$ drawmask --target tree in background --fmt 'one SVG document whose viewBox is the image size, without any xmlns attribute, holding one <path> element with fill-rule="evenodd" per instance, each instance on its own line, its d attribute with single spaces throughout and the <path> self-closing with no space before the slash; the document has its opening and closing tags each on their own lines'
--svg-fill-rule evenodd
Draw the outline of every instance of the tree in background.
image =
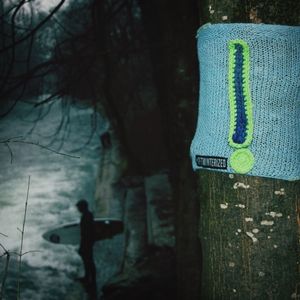
<svg viewBox="0 0 300 300">
<path fill-rule="evenodd" d="M 24 100 L 29 94 L 34 95 L 43 92 L 41 81 L 50 74 L 57 62 L 46 60 L 48 54 L 45 46 L 49 40 L 42 38 L 42 28 L 47 32 L 47 26 L 49 22 L 62 6 L 66 0 L 61 1 L 47 14 L 42 12 L 38 14 L 34 1 L 2 1 L 0 7 L 0 18 L 1 42 L 0 51 L 1 75 L 0 95 L 3 106 L 3 111 L 0 117 L 5 117 L 15 106 L 19 100 Z"/>
</svg>

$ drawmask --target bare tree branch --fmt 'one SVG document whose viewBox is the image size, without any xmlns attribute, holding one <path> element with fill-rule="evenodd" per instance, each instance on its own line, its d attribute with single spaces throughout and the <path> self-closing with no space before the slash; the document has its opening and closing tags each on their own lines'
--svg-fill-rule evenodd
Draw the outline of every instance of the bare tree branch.
<svg viewBox="0 0 300 300">
<path fill-rule="evenodd" d="M 24 213 L 23 222 L 21 233 L 21 242 L 19 254 L 18 274 L 18 280 L 17 295 L 17 299 L 19 300 L 20 298 L 20 283 L 21 271 L 23 247 L 26 220 L 28 203 L 30 186 L 30 175 L 28 178 L 28 184 L 26 197 Z"/>
<path fill-rule="evenodd" d="M 10 147 L 8 143 L 5 143 L 5 145 L 8 149 L 10 153 L 11 161 L 11 165 L 13 162 L 13 153 L 11 148 Z"/>
<path fill-rule="evenodd" d="M 21 254 L 22 256 L 26 255 L 30 253 L 42 253 L 42 251 L 38 250 L 31 250 L 26 252 L 25 252 Z"/>
<path fill-rule="evenodd" d="M 8 268 L 10 259 L 10 254 L 5 248 L 2 244 L 0 244 L 1 248 L 5 251 L 4 252 L 3 256 L 6 256 L 6 259 L 4 269 L 1 285 L 0 294 L 0 300 L 2 300 L 4 296 L 4 290 L 7 277 L 8 272 Z"/>
<path fill-rule="evenodd" d="M 3 246 L 4 245 L 0 243 L 0 246 L 3 250 L 5 254 L 7 251 L 7 249 Z"/>
<path fill-rule="evenodd" d="M 33 145 L 37 146 L 48 151 L 52 152 L 56 154 L 61 155 L 72 158 L 78 158 L 78 159 L 81 157 L 77 156 L 71 155 L 57 151 L 53 149 L 51 149 L 38 143 L 27 141 L 11 141 L 14 143 L 19 143 Z"/>
<path fill-rule="evenodd" d="M 8 138 L 10 139 L 3 140 L 1 141 L 0 139 L 0 144 L 5 144 L 7 147 L 9 144 L 10 143 L 15 143 L 24 144 L 33 145 L 41 148 L 54 153 L 60 155 L 72 158 L 76 158 L 78 159 L 81 157 L 60 152 L 56 150 L 50 148 L 46 146 L 42 145 L 37 142 L 28 141 L 24 140 L 17 140 L 14 138 Z"/>
<path fill-rule="evenodd" d="M 6 10 L 5 13 L 4 12 L 1 16 L 0 14 L 0 20 L 4 19 L 6 16 L 10 14 L 10 12 L 14 10 L 18 5 L 13 5 L 13 6 Z"/>
<path fill-rule="evenodd" d="M 0 87 L 0 90 L 4 89 L 3 88 L 7 83 L 9 77 L 13 70 L 15 59 L 15 47 L 11 47 L 13 48 L 10 48 L 11 52 L 11 58 L 8 64 L 7 72 L 6 73 Z M 22 0 L 16 7 L 16 8 L 13 13 L 11 19 L 11 29 L 12 37 L 11 35 L 12 43 L 13 44 L 15 44 L 15 38 L 16 34 L 15 25 L 15 19 L 17 15 L 18 12 L 24 4 L 26 0 Z"/>
<path fill-rule="evenodd" d="M 44 25 L 49 21 L 52 17 L 61 7 L 64 4 L 65 0 L 61 0 L 57 6 L 50 12 L 48 16 L 44 19 L 35 27 L 28 33 L 22 38 L 21 38 L 13 43 L 0 49 L 0 54 L 12 48 L 25 41 L 33 35 Z"/>
<path fill-rule="evenodd" d="M 63 89 L 59 90 L 59 91 L 55 93 L 43 100 L 35 104 L 34 107 L 37 107 L 50 102 L 51 101 L 52 101 L 56 98 L 61 96 L 64 90 L 65 89 Z"/>
</svg>

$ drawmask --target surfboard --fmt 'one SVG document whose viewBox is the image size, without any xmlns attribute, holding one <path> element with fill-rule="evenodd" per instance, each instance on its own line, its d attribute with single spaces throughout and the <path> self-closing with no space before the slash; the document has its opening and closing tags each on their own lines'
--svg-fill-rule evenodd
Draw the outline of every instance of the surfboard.
<svg viewBox="0 0 300 300">
<path fill-rule="evenodd" d="M 80 222 L 74 222 L 72 223 L 68 223 L 52 229 L 44 233 L 42 237 L 49 242 L 57 244 L 65 244 L 78 245 L 80 242 Z M 95 230 L 95 239 L 96 241 L 100 240 L 109 239 L 118 234 L 123 233 L 123 223 L 120 219 L 106 218 L 94 218 Z"/>
</svg>

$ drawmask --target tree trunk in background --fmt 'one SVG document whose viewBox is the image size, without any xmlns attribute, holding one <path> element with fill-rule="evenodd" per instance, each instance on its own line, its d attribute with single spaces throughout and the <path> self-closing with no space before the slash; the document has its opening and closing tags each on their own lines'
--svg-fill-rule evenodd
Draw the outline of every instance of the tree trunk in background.
<svg viewBox="0 0 300 300">
<path fill-rule="evenodd" d="M 298 227 L 300 204 L 300 181 L 292 182 L 247 176 L 200 171 L 198 182 L 200 189 L 201 204 L 200 223 L 200 236 L 203 250 L 202 299 L 296 299 L 300 298 L 299 283 L 299 238 Z M 258 22 L 295 25 L 299 24 L 300 6 L 292 1 L 281 0 L 267 1 L 244 1 L 210 0 L 202 5 L 202 23 L 241 22 Z M 276 215 L 265 215 L 270 212 L 276 212 Z"/>
<path fill-rule="evenodd" d="M 192 170 L 189 154 L 190 144 L 195 127 L 197 105 L 198 83 L 197 73 L 198 67 L 196 56 L 196 33 L 198 25 L 198 12 L 197 1 L 162 0 L 146 1 L 141 0 L 140 3 L 146 31 L 149 38 L 153 68 L 153 73 L 158 90 L 160 108 L 163 116 L 163 124 L 170 165 L 170 176 L 172 185 L 173 195 L 176 202 L 176 243 L 177 299 L 199 299 L 200 291 L 200 271 L 201 267 L 200 256 L 201 252 L 199 240 L 197 233 L 199 205 L 197 190 L 196 177 Z"/>
<path fill-rule="evenodd" d="M 146 256 L 147 244 L 147 216 L 146 197 L 143 183 L 142 181 L 140 186 L 128 188 L 126 194 L 125 202 L 124 221 L 126 228 L 126 243 L 124 267 L 124 272 L 128 268 L 132 267 L 137 264 L 137 262 Z"/>
</svg>

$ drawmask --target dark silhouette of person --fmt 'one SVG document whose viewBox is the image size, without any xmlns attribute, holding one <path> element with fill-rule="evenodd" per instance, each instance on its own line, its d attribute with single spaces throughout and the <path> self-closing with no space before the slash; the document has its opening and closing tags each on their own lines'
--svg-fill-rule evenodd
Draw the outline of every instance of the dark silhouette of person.
<svg viewBox="0 0 300 300">
<path fill-rule="evenodd" d="M 93 248 L 95 240 L 94 218 L 92 212 L 89 211 L 88 206 L 88 202 L 82 198 L 76 205 L 79 212 L 82 214 L 80 222 L 80 245 L 78 253 L 81 257 L 83 261 L 85 273 L 84 277 L 78 278 L 79 281 L 85 284 L 94 290 L 96 287 L 96 269 L 93 257 Z"/>
</svg>

